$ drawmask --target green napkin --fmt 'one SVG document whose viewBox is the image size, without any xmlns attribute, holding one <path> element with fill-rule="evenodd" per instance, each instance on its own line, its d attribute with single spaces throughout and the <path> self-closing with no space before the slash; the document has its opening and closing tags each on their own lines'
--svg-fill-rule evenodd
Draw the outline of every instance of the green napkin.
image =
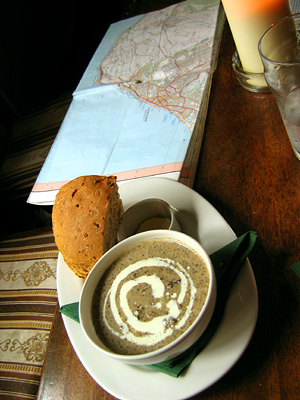
<svg viewBox="0 0 300 400">
<path fill-rule="evenodd" d="M 300 279 L 300 262 L 296 262 L 298 263 L 293 264 L 291 268 L 292 268 L 292 269 Z"/>
<path fill-rule="evenodd" d="M 217 296 L 215 308 L 212 319 L 205 331 L 195 343 L 191 347 L 181 354 L 169 360 L 148 366 L 173 377 L 178 377 L 181 373 L 207 345 L 216 331 L 222 318 L 226 303 L 231 290 L 232 285 L 240 269 L 253 247 L 255 243 L 257 235 L 255 232 L 249 231 L 237 239 L 210 255 L 215 271 L 217 283 Z M 78 311 L 78 303 L 71 303 L 60 308 L 60 312 L 79 322 Z"/>
<path fill-rule="evenodd" d="M 191 347 L 176 357 L 166 361 L 156 364 L 150 365 L 150 367 L 170 375 L 177 378 L 181 373 L 207 345 L 216 331 L 221 321 L 228 297 L 230 293 L 232 285 L 240 269 L 254 245 L 257 237 L 255 232 L 249 231 L 242 236 L 210 255 L 211 260 L 214 266 L 217 282 L 217 298 L 213 316 L 208 326 L 205 331 Z"/>
<path fill-rule="evenodd" d="M 71 303 L 60 307 L 59 311 L 63 314 L 74 320 L 79 323 L 80 322 L 79 317 L 79 302 L 74 302 L 76 303 Z"/>
</svg>

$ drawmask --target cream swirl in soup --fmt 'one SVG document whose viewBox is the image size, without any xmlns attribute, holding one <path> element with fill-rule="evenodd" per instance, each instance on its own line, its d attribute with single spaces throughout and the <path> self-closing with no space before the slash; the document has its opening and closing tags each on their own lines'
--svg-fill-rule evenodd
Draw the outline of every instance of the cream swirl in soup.
<svg viewBox="0 0 300 400">
<path fill-rule="evenodd" d="M 183 244 L 164 239 L 147 241 L 131 249 L 120 256 L 111 266 L 99 282 L 93 298 L 92 315 L 93 321 L 97 334 L 108 348 L 119 354 L 143 354 L 161 348 L 181 335 L 196 319 L 204 305 L 208 292 L 210 279 L 207 267 L 201 256 Z"/>
</svg>

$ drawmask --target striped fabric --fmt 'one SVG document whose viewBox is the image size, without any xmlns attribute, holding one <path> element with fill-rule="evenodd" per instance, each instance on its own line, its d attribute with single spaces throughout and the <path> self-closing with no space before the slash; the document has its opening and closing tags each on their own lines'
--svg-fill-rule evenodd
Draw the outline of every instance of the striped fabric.
<svg viewBox="0 0 300 400">
<path fill-rule="evenodd" d="M 72 99 L 72 94 L 66 94 L 36 112 L 31 114 L 16 121 L 9 135 L 9 141 L 5 150 L 5 155 L 1 166 L 0 175 L 0 196 L 11 199 L 23 197 L 27 198 L 33 186 L 62 122 L 70 104 Z"/>
<path fill-rule="evenodd" d="M 53 319 L 57 303 L 56 280 L 56 265 L 58 253 L 54 240 L 51 227 L 31 232 L 26 232 L 6 238 L 0 241 L 0 400 L 27 400 L 36 398 Z"/>
</svg>

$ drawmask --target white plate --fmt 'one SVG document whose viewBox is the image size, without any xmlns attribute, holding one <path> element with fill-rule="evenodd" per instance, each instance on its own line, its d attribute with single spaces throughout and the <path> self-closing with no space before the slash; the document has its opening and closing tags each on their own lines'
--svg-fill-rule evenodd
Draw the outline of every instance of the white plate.
<svg viewBox="0 0 300 400">
<path fill-rule="evenodd" d="M 176 400 L 189 398 L 206 389 L 220 379 L 238 360 L 246 348 L 252 336 L 256 324 L 258 309 L 258 298 L 255 278 L 250 264 L 247 259 L 234 284 L 226 307 L 223 319 L 214 337 L 188 368 L 179 378 L 174 378 L 146 367 L 140 367 L 123 364 L 98 353 L 86 339 L 81 329 L 80 325 L 67 317 L 63 316 L 65 326 L 71 342 L 79 358 L 88 372 L 101 387 L 117 398 L 127 400 L 156 400 L 161 399 Z M 209 254 L 222 247 L 236 238 L 230 227 L 219 213 L 204 198 L 188 187 L 175 181 L 162 178 L 146 178 L 121 184 L 119 190 L 125 209 L 137 201 L 151 197 L 159 197 L 168 202 L 178 210 L 178 219 L 182 227 L 182 231 L 198 240 Z M 57 269 L 57 278 L 58 296 L 60 305 L 78 301 L 82 285 L 82 281 L 73 274 L 59 254 Z"/>
</svg>

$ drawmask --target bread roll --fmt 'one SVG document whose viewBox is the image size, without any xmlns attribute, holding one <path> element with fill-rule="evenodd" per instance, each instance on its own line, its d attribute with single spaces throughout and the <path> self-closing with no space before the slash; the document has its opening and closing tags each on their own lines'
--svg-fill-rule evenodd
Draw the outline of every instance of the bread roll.
<svg viewBox="0 0 300 400">
<path fill-rule="evenodd" d="M 115 176 L 103 176 L 91 175 L 89 176 L 81 176 L 73 180 L 62 186 L 55 198 L 52 215 L 53 231 L 57 247 L 61 253 L 66 263 L 78 277 L 85 279 L 91 269 L 99 258 L 116 243 L 117 231 L 123 215 L 123 207 L 118 191 L 118 187 Z"/>
</svg>

